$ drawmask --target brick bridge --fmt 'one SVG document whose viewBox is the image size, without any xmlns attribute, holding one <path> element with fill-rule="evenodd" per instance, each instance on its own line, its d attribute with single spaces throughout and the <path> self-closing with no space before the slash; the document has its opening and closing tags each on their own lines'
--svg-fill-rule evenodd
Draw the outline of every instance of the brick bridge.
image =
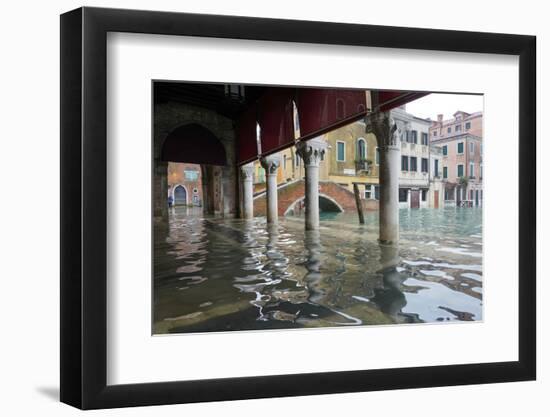
<svg viewBox="0 0 550 417">
<path fill-rule="evenodd" d="M 347 212 L 356 213 L 356 209 L 354 193 L 348 189 L 332 181 L 319 181 L 319 193 L 320 207 L 322 211 L 326 211 Z M 291 214 L 293 210 L 299 211 L 303 209 L 301 202 L 303 201 L 305 194 L 305 180 L 298 180 L 278 185 L 278 212 L 279 216 Z M 254 216 L 265 216 L 266 212 L 266 197 L 265 190 L 256 190 L 254 197 Z M 364 210 L 375 210 L 379 208 L 376 200 L 362 200 Z"/>
</svg>

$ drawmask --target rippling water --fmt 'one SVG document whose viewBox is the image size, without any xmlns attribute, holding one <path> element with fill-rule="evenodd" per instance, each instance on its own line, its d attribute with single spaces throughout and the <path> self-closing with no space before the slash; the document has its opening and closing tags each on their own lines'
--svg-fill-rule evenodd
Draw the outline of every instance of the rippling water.
<svg viewBox="0 0 550 417">
<path fill-rule="evenodd" d="M 401 210 L 401 240 L 398 248 L 377 244 L 378 212 L 368 212 L 365 225 L 358 225 L 356 215 L 323 213 L 320 232 L 304 232 L 303 217 L 281 218 L 277 227 L 267 227 L 263 217 L 249 221 L 206 217 L 192 209 L 179 208 L 172 211 L 168 230 L 155 229 L 154 276 L 154 334 L 190 332 L 369 325 L 404 323 L 471 321 L 482 319 L 482 264 L 481 209 L 465 208 Z"/>
</svg>

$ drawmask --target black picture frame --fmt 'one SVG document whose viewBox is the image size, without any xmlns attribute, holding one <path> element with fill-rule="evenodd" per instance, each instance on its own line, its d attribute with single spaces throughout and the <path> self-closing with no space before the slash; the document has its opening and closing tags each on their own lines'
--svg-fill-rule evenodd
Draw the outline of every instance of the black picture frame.
<svg viewBox="0 0 550 417">
<path fill-rule="evenodd" d="M 83 7 L 61 15 L 61 358 L 61 401 L 82 409 L 90 409 L 335 393 L 534 380 L 536 376 L 536 222 L 536 38 L 532 36 L 288 20 Z M 107 386 L 106 300 L 107 296 L 107 237 L 106 54 L 107 32 L 121 32 L 344 45 L 516 55 L 519 59 L 519 308 L 519 361 L 507 362 L 265 376 Z"/>
</svg>

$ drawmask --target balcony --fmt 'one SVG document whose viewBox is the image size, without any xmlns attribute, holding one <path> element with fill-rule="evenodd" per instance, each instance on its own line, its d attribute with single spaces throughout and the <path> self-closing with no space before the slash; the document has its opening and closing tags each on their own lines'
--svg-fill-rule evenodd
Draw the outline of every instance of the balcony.
<svg viewBox="0 0 550 417">
<path fill-rule="evenodd" d="M 355 167 L 357 174 L 363 174 L 368 175 L 370 172 L 372 161 L 365 159 L 355 160 Z"/>
</svg>

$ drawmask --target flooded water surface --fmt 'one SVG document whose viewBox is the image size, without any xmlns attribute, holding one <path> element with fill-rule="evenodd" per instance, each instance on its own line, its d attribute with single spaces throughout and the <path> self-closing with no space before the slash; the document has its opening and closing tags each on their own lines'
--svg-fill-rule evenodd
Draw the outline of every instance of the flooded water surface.
<svg viewBox="0 0 550 417">
<path fill-rule="evenodd" d="M 305 232 L 303 217 L 280 218 L 278 226 L 266 227 L 265 218 L 256 218 L 251 221 L 206 217 L 194 209 L 176 208 L 171 212 L 169 230 L 155 229 L 153 334 L 216 331 L 251 330 L 397 324 L 402 323 L 473 321 L 482 320 L 482 210 L 478 208 L 459 208 L 400 210 L 401 238 L 398 248 L 378 244 L 378 212 L 369 212 L 366 216 L 366 225 L 357 225 L 357 215 L 324 213 L 319 232 Z"/>
</svg>

